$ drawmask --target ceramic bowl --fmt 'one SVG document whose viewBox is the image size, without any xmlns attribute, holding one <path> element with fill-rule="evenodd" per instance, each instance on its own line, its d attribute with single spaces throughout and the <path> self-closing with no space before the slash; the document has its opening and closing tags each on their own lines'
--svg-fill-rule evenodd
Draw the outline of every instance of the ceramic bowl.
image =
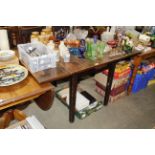
<svg viewBox="0 0 155 155">
<path fill-rule="evenodd" d="M 0 60 L 2 61 L 6 61 L 11 59 L 15 56 L 15 52 L 11 50 L 3 50 L 1 51 L 0 52 Z"/>
</svg>

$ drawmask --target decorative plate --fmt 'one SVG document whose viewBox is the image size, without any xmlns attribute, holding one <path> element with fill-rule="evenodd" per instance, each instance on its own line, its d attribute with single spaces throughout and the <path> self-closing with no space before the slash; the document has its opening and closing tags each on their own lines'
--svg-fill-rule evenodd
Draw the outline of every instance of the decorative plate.
<svg viewBox="0 0 155 155">
<path fill-rule="evenodd" d="M 22 66 L 18 65 L 8 65 L 0 67 L 0 87 L 4 86 L 8 86 L 18 83 L 22 81 L 28 76 L 28 72 L 26 68 Z"/>
</svg>

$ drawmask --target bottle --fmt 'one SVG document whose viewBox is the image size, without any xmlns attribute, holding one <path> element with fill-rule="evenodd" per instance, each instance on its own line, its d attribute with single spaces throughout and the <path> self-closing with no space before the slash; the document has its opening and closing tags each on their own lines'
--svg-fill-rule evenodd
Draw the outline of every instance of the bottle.
<svg viewBox="0 0 155 155">
<path fill-rule="evenodd" d="M 67 41 L 70 42 L 74 42 L 76 39 L 76 37 L 73 32 L 73 27 L 71 25 L 69 33 L 66 38 Z"/>
<path fill-rule="evenodd" d="M 111 30 L 109 29 L 111 28 L 107 27 L 107 31 L 102 33 L 101 36 L 101 40 L 105 42 L 109 42 L 107 41 L 115 39 L 114 38 L 115 32 L 115 28 L 114 25 L 111 29 Z M 110 32 L 108 31 L 110 30 Z"/>
<path fill-rule="evenodd" d="M 87 40 L 86 47 L 86 56 L 89 60 L 92 56 L 92 44 L 90 40 Z"/>
<path fill-rule="evenodd" d="M 61 41 L 59 47 L 60 52 L 60 56 L 63 57 L 64 52 L 68 50 L 66 46 L 64 45 L 64 41 Z"/>
<path fill-rule="evenodd" d="M 69 51 L 66 51 L 63 56 L 64 60 L 64 62 L 70 62 L 70 55 Z"/>
<path fill-rule="evenodd" d="M 98 59 L 103 58 L 104 51 L 105 47 L 105 44 L 104 43 L 100 41 L 100 42 L 97 43 L 97 49 L 96 50 L 97 54 L 97 58 L 100 58 Z"/>
<path fill-rule="evenodd" d="M 82 39 L 80 41 L 80 48 L 79 46 L 80 53 L 79 57 L 82 58 L 84 58 L 84 54 L 86 50 L 85 41 L 86 40 Z"/>
<path fill-rule="evenodd" d="M 97 50 L 97 37 L 96 34 L 93 38 L 92 47 L 92 55 L 91 59 L 94 60 L 96 59 L 97 53 L 96 54 Z"/>
</svg>

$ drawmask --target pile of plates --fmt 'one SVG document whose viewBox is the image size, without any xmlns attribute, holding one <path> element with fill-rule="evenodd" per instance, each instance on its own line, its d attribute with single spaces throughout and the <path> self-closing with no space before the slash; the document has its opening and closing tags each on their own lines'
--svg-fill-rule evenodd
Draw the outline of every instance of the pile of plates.
<svg viewBox="0 0 155 155">
<path fill-rule="evenodd" d="M 0 51 L 0 61 L 6 61 L 10 60 L 15 56 L 15 52 L 11 50 L 4 50 Z"/>
</svg>

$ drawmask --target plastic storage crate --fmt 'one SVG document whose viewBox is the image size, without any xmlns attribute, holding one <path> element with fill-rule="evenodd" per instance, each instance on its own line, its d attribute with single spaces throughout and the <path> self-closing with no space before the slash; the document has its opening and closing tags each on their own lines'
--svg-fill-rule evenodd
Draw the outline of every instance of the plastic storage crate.
<svg viewBox="0 0 155 155">
<path fill-rule="evenodd" d="M 137 74 L 135 78 L 134 83 L 132 88 L 132 92 L 135 93 L 142 89 L 146 88 L 147 86 L 148 81 L 147 76 L 146 74 Z"/>
<path fill-rule="evenodd" d="M 31 71 L 32 72 L 36 72 L 50 68 L 52 68 L 56 67 L 56 57 L 54 53 L 54 52 L 51 51 L 48 47 L 41 43 L 28 43 L 26 44 L 19 44 L 18 46 L 19 56 L 20 60 L 21 60 L 28 66 Z M 44 54 L 37 56 L 31 56 L 31 55 L 27 53 L 27 51 L 29 47 L 32 47 L 32 49 L 36 48 L 37 49 L 37 53 L 39 53 L 43 52 Z"/>
<path fill-rule="evenodd" d="M 132 93 L 135 93 L 142 89 L 146 88 L 149 81 L 150 80 L 154 78 L 155 74 L 155 69 L 152 69 L 146 73 L 141 74 L 137 74 L 135 78 L 134 83 L 132 89 Z"/>
<path fill-rule="evenodd" d="M 155 76 L 155 69 L 150 69 L 152 70 L 148 71 L 147 76 L 148 80 L 152 80 Z"/>
</svg>

